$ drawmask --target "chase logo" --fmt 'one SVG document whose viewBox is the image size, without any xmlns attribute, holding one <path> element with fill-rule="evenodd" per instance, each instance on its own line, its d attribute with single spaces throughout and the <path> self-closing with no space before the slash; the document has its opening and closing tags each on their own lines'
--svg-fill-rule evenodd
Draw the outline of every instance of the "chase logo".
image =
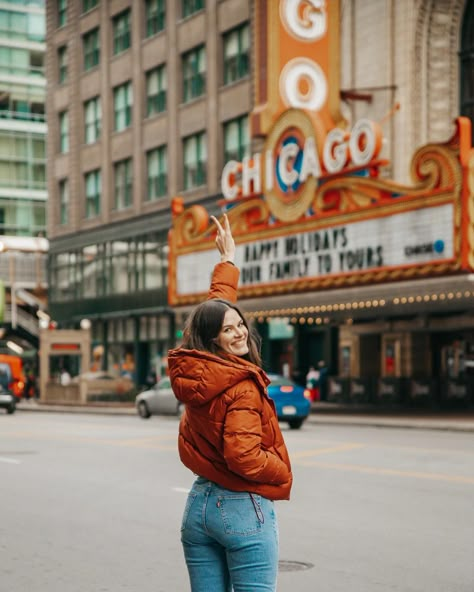
<svg viewBox="0 0 474 592">
<path fill-rule="evenodd" d="M 433 242 L 410 246 L 405 247 L 404 253 L 407 257 L 420 255 L 427 254 L 433 254 L 440 255 L 444 252 L 445 248 L 445 244 L 443 240 L 439 239 Z"/>
</svg>

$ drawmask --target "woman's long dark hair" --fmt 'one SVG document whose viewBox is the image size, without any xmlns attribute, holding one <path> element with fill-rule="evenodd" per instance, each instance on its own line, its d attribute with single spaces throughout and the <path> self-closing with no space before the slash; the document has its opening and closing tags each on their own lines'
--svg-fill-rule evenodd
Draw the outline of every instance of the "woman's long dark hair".
<svg viewBox="0 0 474 592">
<path fill-rule="evenodd" d="M 249 327 L 245 318 L 242 313 L 236 305 L 228 301 L 221 299 L 210 299 L 198 305 L 187 319 L 183 334 L 183 347 L 187 349 L 195 349 L 212 353 L 226 358 L 225 352 L 214 342 L 222 328 L 225 314 L 230 309 L 235 310 L 239 315 L 248 331 L 248 343 L 249 353 L 241 357 L 261 367 L 260 342 L 260 338 L 258 334 Z"/>
</svg>

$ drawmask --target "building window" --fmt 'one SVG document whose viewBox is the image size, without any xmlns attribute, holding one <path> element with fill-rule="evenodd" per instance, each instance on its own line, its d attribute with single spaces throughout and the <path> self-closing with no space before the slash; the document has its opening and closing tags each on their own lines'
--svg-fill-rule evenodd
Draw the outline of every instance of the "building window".
<svg viewBox="0 0 474 592">
<path fill-rule="evenodd" d="M 145 15 L 146 21 L 145 25 L 146 37 L 152 36 L 164 30 L 166 14 L 165 9 L 165 0 L 146 0 L 145 7 Z"/>
<path fill-rule="evenodd" d="M 58 82 L 61 84 L 67 81 L 68 69 L 68 59 L 67 46 L 63 46 L 59 48 L 57 53 L 58 57 Z"/>
<path fill-rule="evenodd" d="M 101 171 L 98 169 L 85 174 L 86 211 L 86 218 L 92 218 L 100 214 L 101 177 Z"/>
<path fill-rule="evenodd" d="M 185 18 L 203 9 L 204 7 L 204 0 L 182 0 L 182 17 Z"/>
<path fill-rule="evenodd" d="M 98 4 L 98 0 L 83 0 L 82 5 L 82 7 L 83 13 L 87 12 L 92 9 L 96 7 Z"/>
<path fill-rule="evenodd" d="M 26 40 L 45 43 L 45 32 L 46 20 L 44 14 L 38 14 L 14 10 L 19 3 L 10 1 L 12 8 L 0 9 L 0 30 L 2 38 L 22 40 Z M 5 0 L 0 3 L 5 8 Z M 12 44 L 13 48 L 16 44 Z"/>
<path fill-rule="evenodd" d="M 101 129 L 101 108 L 100 97 L 97 96 L 85 102 L 84 105 L 85 143 L 90 144 L 94 143 L 99 140 Z"/>
<path fill-rule="evenodd" d="M 224 55 L 224 84 L 229 84 L 243 78 L 249 74 L 250 67 L 249 56 L 249 25 L 246 23 L 223 35 Z"/>
<path fill-rule="evenodd" d="M 149 151 L 146 153 L 147 161 L 147 190 L 146 201 L 152 201 L 162 197 L 167 195 L 167 151 L 166 146 L 162 146 Z"/>
<path fill-rule="evenodd" d="M 113 53 L 115 55 L 129 48 L 131 44 L 130 17 L 130 9 L 128 9 L 113 18 Z"/>
<path fill-rule="evenodd" d="M 83 48 L 84 66 L 84 70 L 87 71 L 95 67 L 99 64 L 100 58 L 100 45 L 99 28 L 96 28 L 83 35 Z"/>
<path fill-rule="evenodd" d="M 250 155 L 250 148 L 249 127 L 248 116 L 246 115 L 229 121 L 224 124 L 224 161 L 235 160 L 242 163 L 243 158 Z"/>
<path fill-rule="evenodd" d="M 67 179 L 64 179 L 59 182 L 59 220 L 61 225 L 64 225 L 68 223 L 69 194 L 68 185 Z"/>
<path fill-rule="evenodd" d="M 190 189 L 204 185 L 206 182 L 206 169 L 205 167 L 207 158 L 205 133 L 202 132 L 183 139 L 183 150 L 184 172 L 183 186 L 184 190 Z"/>
<path fill-rule="evenodd" d="M 165 111 L 166 109 L 167 74 L 166 73 L 166 65 L 162 65 L 146 73 L 146 115 L 148 116 Z"/>
<path fill-rule="evenodd" d="M 472 3 L 467 3 L 463 19 L 462 30 L 460 58 L 461 101 L 460 114 L 470 118 L 472 123 L 472 140 L 474 143 L 474 5 Z"/>
<path fill-rule="evenodd" d="M 67 0 L 58 0 L 57 10 L 58 10 L 57 14 L 58 22 L 58 27 L 62 27 L 66 24 L 67 20 Z"/>
<path fill-rule="evenodd" d="M 132 111 L 132 86 L 130 81 L 114 88 L 114 131 L 120 131 L 127 128 L 131 125 Z"/>
<path fill-rule="evenodd" d="M 0 133 L 0 171 L 1 187 L 30 190 L 46 190 L 46 166 L 45 139 L 44 135 L 33 134 L 27 131 L 23 132 L 3 129 Z M 9 199 L 4 197 L 3 202 Z M 28 205 L 24 207 L 29 207 L 30 199 Z M 40 206 L 44 208 L 44 203 Z M 20 222 L 20 216 L 17 221 Z"/>
<path fill-rule="evenodd" d="M 183 88 L 183 102 L 187 102 L 204 94 L 205 90 L 206 57 L 204 44 L 182 55 Z"/>
<path fill-rule="evenodd" d="M 66 153 L 69 149 L 69 120 L 68 113 L 69 112 L 65 111 L 59 114 L 59 128 L 60 132 L 59 139 L 59 151 L 62 153 Z"/>
<path fill-rule="evenodd" d="M 115 197 L 114 201 L 115 209 L 122 210 L 131 206 L 133 197 L 132 172 L 132 159 L 128 158 L 114 164 L 114 175 Z"/>
</svg>

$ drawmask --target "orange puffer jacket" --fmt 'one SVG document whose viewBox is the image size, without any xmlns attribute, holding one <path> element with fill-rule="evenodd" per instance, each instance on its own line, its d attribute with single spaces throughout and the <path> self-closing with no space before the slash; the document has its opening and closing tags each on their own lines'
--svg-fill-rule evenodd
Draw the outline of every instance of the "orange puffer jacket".
<svg viewBox="0 0 474 592">
<path fill-rule="evenodd" d="M 230 490 L 256 493 L 273 500 L 289 499 L 292 482 L 292 476 L 289 457 L 278 422 L 273 401 L 269 397 L 266 390 L 269 380 L 261 368 L 237 356 L 229 356 L 225 359 L 207 352 L 178 348 L 169 352 L 168 361 L 171 382 L 176 397 L 185 404 L 186 410 L 181 420 L 179 432 L 179 451 L 182 462 L 193 472 Z M 209 296 L 225 298 L 234 302 L 239 271 L 229 263 L 219 263 L 214 270 Z"/>
</svg>

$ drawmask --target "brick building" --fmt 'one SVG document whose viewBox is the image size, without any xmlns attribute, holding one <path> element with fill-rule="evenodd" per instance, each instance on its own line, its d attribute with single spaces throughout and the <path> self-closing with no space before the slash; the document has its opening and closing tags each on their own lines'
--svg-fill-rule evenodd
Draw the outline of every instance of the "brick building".
<svg viewBox="0 0 474 592">
<path fill-rule="evenodd" d="M 136 381 L 143 382 L 150 366 L 172 346 L 183 315 L 168 304 L 168 232 L 171 225 L 170 199 L 181 195 L 186 206 L 201 203 L 211 212 L 217 212 L 221 193 L 221 173 L 228 160 L 239 161 L 261 149 L 264 139 L 251 131 L 251 119 L 262 80 L 277 85 L 279 81 L 265 80 L 271 66 L 257 51 L 261 12 L 272 5 L 255 0 L 145 0 L 77 1 L 59 0 L 47 2 L 48 152 L 49 171 L 50 309 L 53 317 L 62 324 L 76 324 L 85 317 L 92 321 L 94 343 L 105 345 L 104 365 L 120 365 L 127 358 L 136 360 Z M 338 95 L 338 108 L 348 128 L 364 117 L 381 123 L 383 132 L 381 177 L 409 184 L 411 158 L 419 145 L 447 140 L 454 132 L 453 120 L 461 114 L 473 116 L 473 10 L 466 0 L 339 1 L 337 63 L 332 62 L 333 82 L 329 92 Z M 333 375 L 341 374 L 344 361 L 340 338 L 348 332 L 346 314 L 325 315 L 320 327 L 310 322 L 309 304 L 332 302 L 337 296 L 327 291 L 294 298 L 290 307 L 288 295 L 273 299 L 250 298 L 245 306 L 255 318 L 277 316 L 277 311 L 286 307 L 297 321 L 291 349 L 285 353 L 283 340 L 270 340 L 263 326 L 268 366 L 277 371 L 286 353 L 303 370 L 316 358 L 325 358 Z M 350 324 L 371 325 L 365 338 L 371 352 L 380 349 L 392 311 L 359 311 L 351 313 Z M 355 287 L 346 293 L 354 301 L 382 300 L 387 287 Z M 405 323 L 421 323 L 415 300 Z M 397 376 L 408 374 L 411 366 L 398 361 Z M 457 302 L 460 315 L 470 308 L 469 302 Z M 312 3 L 315 14 L 325 4 Z M 395 340 L 399 349 L 407 339 L 403 337 Z M 459 320 L 447 324 L 456 332 Z M 379 360 L 374 377 L 381 373 Z M 399 298 L 407 291 L 402 285 Z M 279 2 L 282 11 L 288 3 Z"/>
</svg>

